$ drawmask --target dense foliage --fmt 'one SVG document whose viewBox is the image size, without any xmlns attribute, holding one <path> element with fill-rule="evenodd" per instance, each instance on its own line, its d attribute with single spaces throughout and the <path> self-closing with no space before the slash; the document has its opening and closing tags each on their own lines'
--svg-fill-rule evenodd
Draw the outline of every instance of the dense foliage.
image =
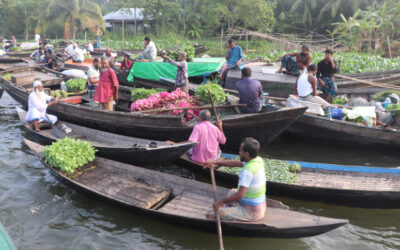
<svg viewBox="0 0 400 250">
<path fill-rule="evenodd" d="M 195 48 L 192 46 L 185 46 L 184 48 L 176 50 L 170 52 L 170 56 L 172 60 L 178 61 L 179 59 L 179 53 L 182 51 L 186 53 L 187 57 L 186 56 L 186 61 L 193 61 L 193 59 L 195 55 Z"/>
<path fill-rule="evenodd" d="M 81 91 L 85 89 L 86 87 L 86 80 L 82 78 L 75 78 L 77 79 L 72 79 L 67 81 L 66 83 L 66 87 L 68 91 L 68 92 L 72 92 Z"/>
<path fill-rule="evenodd" d="M 296 183 L 296 172 L 301 172 L 301 167 L 298 163 L 292 164 L 286 161 L 270 159 L 264 159 L 265 165 L 265 172 L 267 181 L 286 183 Z M 234 174 L 238 174 L 238 172 L 242 169 L 240 168 L 221 167 L 217 170 Z"/>
<path fill-rule="evenodd" d="M 211 92 L 211 95 L 215 104 L 220 104 L 225 103 L 227 95 L 221 86 L 215 83 L 208 83 L 206 84 L 200 85 L 195 91 L 195 96 L 197 96 L 203 101 L 207 103 L 211 103 L 209 92 Z"/>
<path fill-rule="evenodd" d="M 55 142 L 51 145 L 44 148 L 44 153 L 46 163 L 50 164 L 52 167 L 57 168 L 64 172 L 68 174 L 73 174 L 76 169 L 83 166 L 88 163 L 93 161 L 95 158 L 95 154 L 96 150 L 90 143 L 86 141 L 76 140 L 72 138 L 66 137 Z"/>
</svg>

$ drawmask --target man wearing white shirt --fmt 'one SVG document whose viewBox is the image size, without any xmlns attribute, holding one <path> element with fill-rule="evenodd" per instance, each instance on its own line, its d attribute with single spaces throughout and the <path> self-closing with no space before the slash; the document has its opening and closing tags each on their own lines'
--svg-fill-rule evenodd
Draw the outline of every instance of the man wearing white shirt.
<svg viewBox="0 0 400 250">
<path fill-rule="evenodd" d="M 155 44 L 149 37 L 145 37 L 145 49 L 143 53 L 139 56 L 137 61 L 146 62 L 151 62 L 155 61 L 157 54 L 157 49 Z"/>
<path fill-rule="evenodd" d="M 35 42 L 39 43 L 40 41 L 40 34 L 35 34 Z"/>
<path fill-rule="evenodd" d="M 73 53 L 74 49 L 73 44 L 73 42 L 72 42 L 65 48 L 64 53 L 66 57 L 70 57 Z"/>
</svg>

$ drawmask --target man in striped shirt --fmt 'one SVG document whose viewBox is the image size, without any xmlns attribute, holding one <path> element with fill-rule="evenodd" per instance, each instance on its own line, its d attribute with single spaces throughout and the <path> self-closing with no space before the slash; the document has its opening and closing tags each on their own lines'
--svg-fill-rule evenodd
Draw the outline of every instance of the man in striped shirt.
<svg viewBox="0 0 400 250">
<path fill-rule="evenodd" d="M 266 198 L 265 194 L 266 190 L 265 164 L 262 158 L 258 156 L 260 148 L 259 142 L 255 139 L 250 137 L 244 139 L 239 149 L 240 160 L 221 160 L 209 161 L 204 165 L 207 167 L 223 166 L 232 167 L 243 167 L 239 174 L 239 178 L 238 189 L 232 189 L 224 199 L 217 201 L 213 204 L 214 210 L 218 212 L 222 220 L 255 221 L 262 219 L 264 217 L 266 210 Z M 214 218 L 213 214 L 207 214 L 208 219 Z"/>
</svg>

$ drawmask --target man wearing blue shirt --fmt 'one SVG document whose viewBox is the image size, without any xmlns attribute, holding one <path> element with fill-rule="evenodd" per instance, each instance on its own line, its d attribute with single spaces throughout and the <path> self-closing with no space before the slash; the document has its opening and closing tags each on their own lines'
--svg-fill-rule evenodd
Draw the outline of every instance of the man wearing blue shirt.
<svg viewBox="0 0 400 250">
<path fill-rule="evenodd" d="M 244 59 L 243 54 L 242 48 L 240 46 L 236 45 L 234 40 L 230 39 L 228 42 L 228 46 L 229 50 L 228 49 L 226 58 L 227 62 L 222 66 L 221 70 L 222 78 L 221 76 L 222 81 L 222 85 L 225 86 L 225 83 L 227 75 L 229 69 L 234 68 L 238 68 L 240 64 L 243 60 Z"/>
</svg>

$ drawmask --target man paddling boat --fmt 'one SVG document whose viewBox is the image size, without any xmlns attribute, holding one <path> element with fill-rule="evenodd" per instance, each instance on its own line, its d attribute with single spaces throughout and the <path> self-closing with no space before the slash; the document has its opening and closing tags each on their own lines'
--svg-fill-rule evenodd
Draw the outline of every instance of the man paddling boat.
<svg viewBox="0 0 400 250">
<path fill-rule="evenodd" d="M 33 129 L 37 132 L 41 131 L 38 124 L 42 122 L 46 122 L 51 125 L 57 123 L 57 117 L 53 115 L 50 115 L 46 113 L 48 107 L 58 103 L 59 101 L 53 98 L 52 98 L 43 91 L 43 84 L 39 81 L 35 81 L 33 84 L 33 92 L 29 95 L 28 104 L 28 111 L 25 119 L 27 123 L 32 123 Z"/>
<path fill-rule="evenodd" d="M 243 221 L 256 221 L 261 219 L 264 217 L 266 210 L 266 187 L 265 164 L 262 158 L 258 156 L 260 149 L 260 144 L 256 139 L 249 137 L 243 140 L 239 150 L 240 160 L 227 160 L 223 159 L 206 162 L 204 166 L 209 168 L 217 166 L 238 167 L 243 167 L 239 174 L 238 189 L 232 189 L 224 199 L 217 201 L 213 204 L 214 210 L 218 212 L 222 220 Z M 207 218 L 212 219 L 216 217 L 212 214 L 207 214 Z"/>
</svg>

